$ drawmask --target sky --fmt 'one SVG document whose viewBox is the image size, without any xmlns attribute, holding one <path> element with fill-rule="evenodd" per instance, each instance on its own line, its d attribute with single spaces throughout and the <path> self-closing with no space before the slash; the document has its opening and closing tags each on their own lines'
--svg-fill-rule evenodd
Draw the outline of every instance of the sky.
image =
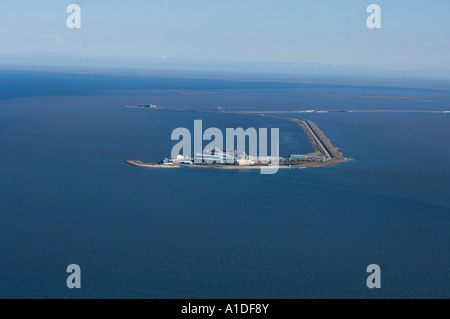
<svg viewBox="0 0 450 319">
<path fill-rule="evenodd" d="M 225 60 L 246 63 L 266 62 L 275 63 L 319 63 L 361 68 L 377 68 L 391 70 L 413 70 L 427 68 L 450 70 L 450 0 L 368 0 L 322 0 L 318 1 L 286 0 L 282 1 L 254 0 L 119 0 L 70 0 L 18 0 L 14 1 L 2 1 L 0 12 L 0 64 L 76 64 L 88 61 L 114 65 L 115 61 L 132 65 L 160 63 L 182 62 L 219 64 Z M 66 9 L 71 2 L 81 6 L 81 29 L 69 29 L 66 25 L 67 14 Z M 367 14 L 366 9 L 371 2 L 381 6 L 381 29 L 369 29 L 366 24 Z"/>
</svg>

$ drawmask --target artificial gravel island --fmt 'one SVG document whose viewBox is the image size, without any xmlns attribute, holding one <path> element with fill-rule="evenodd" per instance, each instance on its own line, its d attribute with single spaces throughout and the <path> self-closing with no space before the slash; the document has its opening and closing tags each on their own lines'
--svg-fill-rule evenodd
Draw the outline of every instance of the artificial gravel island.
<svg viewBox="0 0 450 319">
<path fill-rule="evenodd" d="M 292 154 L 287 157 L 278 157 L 277 168 L 284 169 L 301 169 L 309 167 L 317 167 L 332 166 L 338 163 L 349 161 L 353 159 L 344 157 L 337 147 L 335 147 L 327 137 L 318 127 L 314 122 L 307 120 L 260 113 L 240 111 L 206 110 L 185 109 L 166 107 L 162 107 L 150 104 L 125 107 L 129 108 L 134 108 L 150 110 L 162 110 L 198 112 L 255 116 L 274 118 L 293 122 L 297 123 L 304 131 L 315 150 L 314 152 L 307 154 Z M 137 160 L 127 160 L 126 163 L 132 166 L 147 168 L 160 168 L 165 169 L 169 168 L 192 167 L 223 169 L 258 169 L 271 168 L 275 164 L 257 159 L 250 161 L 245 154 L 241 159 L 237 159 L 231 163 L 225 160 L 209 161 L 199 161 L 182 158 L 172 159 L 166 158 L 156 163 L 148 163 Z M 228 153 L 216 148 L 209 151 L 207 156 L 219 159 L 225 159 Z"/>
</svg>

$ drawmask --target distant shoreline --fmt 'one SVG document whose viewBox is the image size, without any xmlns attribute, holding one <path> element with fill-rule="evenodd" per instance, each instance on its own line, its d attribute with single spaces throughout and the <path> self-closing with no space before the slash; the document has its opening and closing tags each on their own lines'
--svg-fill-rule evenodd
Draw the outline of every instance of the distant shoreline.
<svg viewBox="0 0 450 319">
<path fill-rule="evenodd" d="M 178 111 L 209 112 L 218 113 L 248 115 L 258 115 L 262 116 L 266 114 L 291 114 L 314 113 L 429 113 L 446 114 L 450 114 L 450 110 L 396 110 L 380 109 L 370 110 L 366 109 L 354 110 L 349 109 L 335 110 L 321 110 L 317 109 L 301 110 L 281 110 L 273 111 L 269 110 L 255 111 L 226 111 L 221 109 L 216 111 L 214 110 L 203 110 L 185 109 L 165 107 L 156 107 L 152 108 L 144 106 L 136 105 L 130 105 L 126 108 L 149 109 L 169 110 Z"/>
</svg>

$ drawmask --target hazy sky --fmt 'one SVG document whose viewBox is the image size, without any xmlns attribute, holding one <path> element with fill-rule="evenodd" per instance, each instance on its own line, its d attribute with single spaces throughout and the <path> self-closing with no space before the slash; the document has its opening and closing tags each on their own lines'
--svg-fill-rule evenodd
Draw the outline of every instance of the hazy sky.
<svg viewBox="0 0 450 319">
<path fill-rule="evenodd" d="M 345 66 L 372 67 L 391 69 L 450 68 L 450 0 L 369 0 L 327 0 L 313 1 L 291 0 L 279 1 L 257 0 L 107 0 L 74 0 L 70 1 L 54 0 L 18 0 L 14 1 L 2 1 L 0 12 L 0 64 L 8 64 L 11 59 L 20 60 L 30 56 L 39 57 L 51 54 L 61 55 L 99 57 L 156 58 L 164 59 L 169 56 L 181 59 L 224 59 L 236 61 L 254 61 L 312 63 L 326 63 Z M 80 4 L 82 12 L 82 29 L 71 29 L 66 28 L 66 6 L 72 3 Z M 366 25 L 366 7 L 372 3 L 380 4 L 382 11 L 382 29 L 368 29 Z"/>
</svg>

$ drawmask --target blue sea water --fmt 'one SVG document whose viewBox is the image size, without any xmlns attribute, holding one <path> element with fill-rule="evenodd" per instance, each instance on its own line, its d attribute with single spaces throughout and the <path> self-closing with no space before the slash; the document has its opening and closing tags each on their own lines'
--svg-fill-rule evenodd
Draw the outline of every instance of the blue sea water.
<svg viewBox="0 0 450 319">
<path fill-rule="evenodd" d="M 173 111 L 128 109 L 124 105 L 148 103 L 172 107 L 214 109 L 218 106 L 231 110 L 356 109 L 450 109 L 450 93 L 443 91 L 320 85 L 183 80 L 154 78 L 148 81 L 79 75 L 44 75 L 41 86 L 35 84 L 42 74 L 3 74 L 0 95 L 0 298 L 450 298 L 450 204 L 450 114 L 416 113 L 321 113 L 289 115 L 314 121 L 351 161 L 336 166 L 301 170 L 280 170 L 276 175 L 262 175 L 257 171 L 184 168 L 170 170 L 143 169 L 127 166 L 124 161 L 130 159 L 154 161 L 168 155 L 175 142 L 170 140 L 171 131 L 178 127 L 192 128 L 194 119 L 202 119 L 205 127 L 280 127 L 280 153 L 311 152 L 311 146 L 299 127 L 287 121 L 259 117 Z M 82 268 L 82 289 L 70 290 L 66 287 L 66 266 L 77 263 Z M 382 289 L 371 290 L 366 287 L 366 266 L 379 263 L 382 271 Z M 361 97 L 376 94 L 427 98 L 398 100 Z M 328 96 L 340 93 L 355 97 L 340 98 Z"/>
</svg>

